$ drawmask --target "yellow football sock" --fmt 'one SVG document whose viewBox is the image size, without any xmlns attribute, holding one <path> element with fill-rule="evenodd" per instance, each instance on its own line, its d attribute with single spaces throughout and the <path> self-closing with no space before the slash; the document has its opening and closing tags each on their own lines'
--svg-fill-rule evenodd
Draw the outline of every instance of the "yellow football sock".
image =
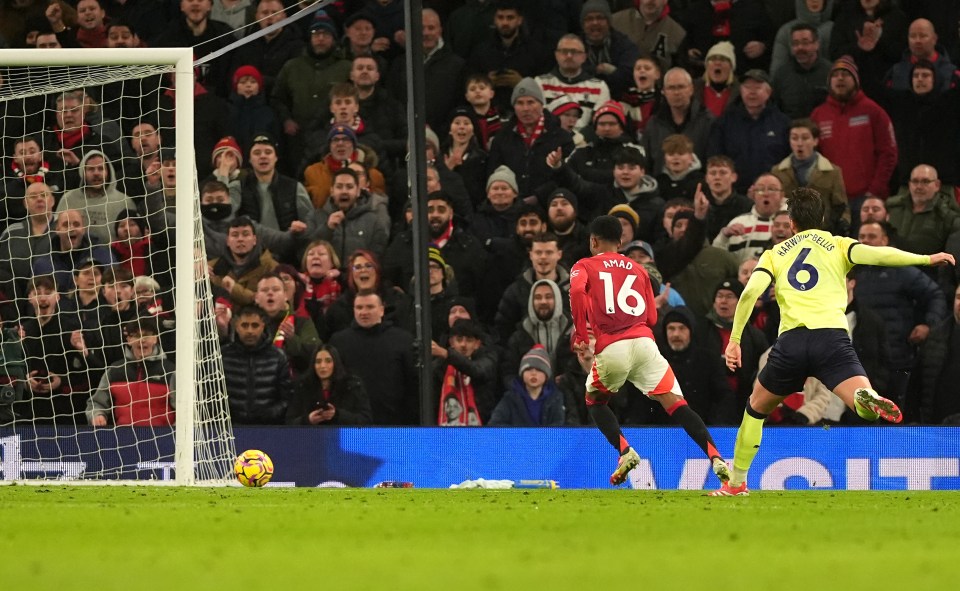
<svg viewBox="0 0 960 591">
<path fill-rule="evenodd" d="M 747 473 L 758 450 L 762 439 L 762 429 L 766 416 L 758 414 L 748 405 L 738 431 L 735 446 L 733 468 L 730 482 L 730 486 L 738 486 L 746 480 Z"/>
</svg>

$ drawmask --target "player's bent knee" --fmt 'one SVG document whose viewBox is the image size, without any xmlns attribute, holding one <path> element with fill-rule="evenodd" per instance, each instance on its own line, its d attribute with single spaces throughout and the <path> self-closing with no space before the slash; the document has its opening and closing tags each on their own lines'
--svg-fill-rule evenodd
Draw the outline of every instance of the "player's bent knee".
<svg viewBox="0 0 960 591">
<path fill-rule="evenodd" d="M 585 392 L 585 401 L 587 406 L 600 405 L 604 405 L 608 404 L 610 399 L 610 395 L 599 392 Z"/>
</svg>

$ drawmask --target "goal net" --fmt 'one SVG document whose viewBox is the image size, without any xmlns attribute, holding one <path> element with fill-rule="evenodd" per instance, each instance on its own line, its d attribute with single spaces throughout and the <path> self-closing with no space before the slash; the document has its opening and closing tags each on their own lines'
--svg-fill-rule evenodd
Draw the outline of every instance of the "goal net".
<svg viewBox="0 0 960 591">
<path fill-rule="evenodd" d="M 126 49 L 42 50 L 4 50 L 0 78 L 0 135 L 3 172 L 0 250 L 0 481 L 166 482 L 186 485 L 224 483 L 231 479 L 235 452 L 201 226 L 193 144 L 194 73 L 190 49 Z"/>
</svg>

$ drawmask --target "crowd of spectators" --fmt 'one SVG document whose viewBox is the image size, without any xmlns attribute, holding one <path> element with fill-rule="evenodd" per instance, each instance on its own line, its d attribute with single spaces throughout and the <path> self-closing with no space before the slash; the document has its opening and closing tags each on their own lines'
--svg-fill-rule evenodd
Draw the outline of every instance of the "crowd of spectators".
<svg viewBox="0 0 960 591">
<path fill-rule="evenodd" d="M 440 425 L 579 425 L 589 422 L 582 395 L 593 355 L 570 350 L 569 268 L 588 252 L 585 226 L 599 214 L 616 215 L 623 226 L 622 252 L 649 270 L 661 315 L 655 333 L 692 407 L 710 424 L 736 424 L 779 321 L 773 293 L 761 297 L 743 339 L 744 366 L 732 374 L 720 362 L 738 299 L 762 251 L 792 236 L 784 205 L 794 187 L 815 187 L 829 206 L 823 229 L 875 245 L 892 245 L 920 253 L 960 250 L 960 1 L 939 0 L 424 0 L 422 40 L 404 31 L 403 0 L 339 0 L 244 44 L 247 37 L 314 3 L 271 0 L 0 0 L 0 47 L 68 48 L 193 47 L 198 60 L 236 41 L 242 44 L 195 68 L 195 146 L 203 230 L 230 411 L 235 424 L 419 425 L 419 390 L 415 340 L 412 209 L 407 188 L 408 146 L 405 43 L 422 44 L 426 82 L 426 225 L 436 423 Z M 194 323 L 192 311 L 175 310 L 172 297 L 177 155 L 173 134 L 171 77 L 146 77 L 1 102 L 0 318 L 20 341 L 27 366 L 20 400 L 0 410 L 0 421 L 105 425 L 172 425 L 175 421 L 173 368 L 175 323 Z M 960 293 L 958 271 L 867 268 L 848 278 L 850 334 L 872 381 L 903 406 L 908 424 L 959 421 Z M 825 401 L 822 385 L 811 381 L 772 417 L 785 424 L 858 421 Z M 623 425 L 666 423 L 663 409 L 628 385 L 613 406 Z M 27 79 L 47 73 L 2 66 L 0 82 Z"/>
</svg>

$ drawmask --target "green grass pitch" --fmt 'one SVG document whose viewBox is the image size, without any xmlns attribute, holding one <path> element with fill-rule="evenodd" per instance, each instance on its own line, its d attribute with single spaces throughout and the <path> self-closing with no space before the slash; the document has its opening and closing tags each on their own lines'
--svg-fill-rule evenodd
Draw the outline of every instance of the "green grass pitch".
<svg viewBox="0 0 960 591">
<path fill-rule="evenodd" d="M 78 487 L 74 486 L 0 486 L 0 579 L 3 589 L 127 589 L 330 589 L 545 589 L 730 589 L 741 590 L 816 589 L 957 589 L 960 560 L 960 492 L 756 492 L 748 498 L 709 498 L 695 492 L 660 491 L 336 489 L 191 489 L 160 487 Z"/>
</svg>

